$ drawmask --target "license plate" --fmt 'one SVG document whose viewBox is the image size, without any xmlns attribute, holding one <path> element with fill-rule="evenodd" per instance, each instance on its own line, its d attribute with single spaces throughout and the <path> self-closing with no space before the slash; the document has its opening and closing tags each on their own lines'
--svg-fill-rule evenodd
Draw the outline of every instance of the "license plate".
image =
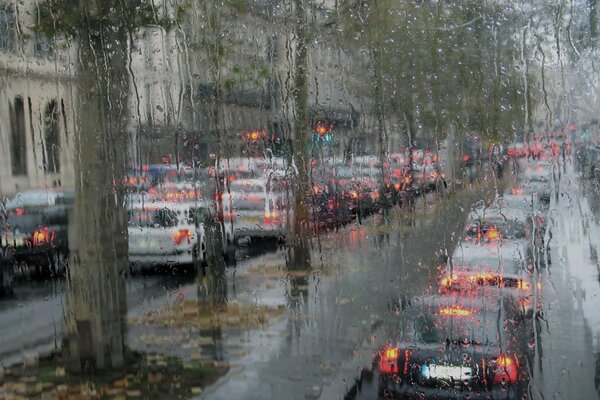
<svg viewBox="0 0 600 400">
<path fill-rule="evenodd" d="M 156 249 L 160 248 L 160 244 L 158 240 L 151 239 L 145 238 L 132 238 L 131 243 L 132 247 L 137 247 L 147 249 Z"/>
<path fill-rule="evenodd" d="M 245 220 L 244 221 L 248 223 L 256 224 L 261 222 L 261 218 L 259 217 L 247 217 L 243 219 Z"/>
<path fill-rule="evenodd" d="M 422 365 L 422 375 L 426 378 L 437 379 L 441 379 L 466 380 L 471 379 L 472 375 L 471 376 L 472 370 L 470 367 L 454 366 L 448 366 L 431 364 L 429 365 Z"/>
</svg>

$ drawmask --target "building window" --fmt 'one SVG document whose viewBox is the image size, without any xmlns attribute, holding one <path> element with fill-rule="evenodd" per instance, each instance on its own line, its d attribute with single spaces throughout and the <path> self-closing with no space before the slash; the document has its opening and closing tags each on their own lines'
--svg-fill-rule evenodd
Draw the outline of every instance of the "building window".
<svg viewBox="0 0 600 400">
<path fill-rule="evenodd" d="M 5 51 L 10 51 L 14 50 L 15 46 L 16 33 L 15 18 L 13 10 L 10 6 L 6 6 L 2 7 L 0 4 L 0 50 Z"/>
<path fill-rule="evenodd" d="M 44 171 L 47 173 L 56 173 L 60 172 L 60 141 L 59 130 L 58 109 L 56 101 L 53 100 L 47 105 L 44 117 L 44 136 L 45 156 Z"/>
<path fill-rule="evenodd" d="M 11 140 L 11 159 L 12 175 L 23 175 L 27 174 L 26 145 L 25 118 L 24 107 L 24 103 L 22 97 L 16 97 L 14 100 L 14 104 L 10 105 Z"/>
</svg>

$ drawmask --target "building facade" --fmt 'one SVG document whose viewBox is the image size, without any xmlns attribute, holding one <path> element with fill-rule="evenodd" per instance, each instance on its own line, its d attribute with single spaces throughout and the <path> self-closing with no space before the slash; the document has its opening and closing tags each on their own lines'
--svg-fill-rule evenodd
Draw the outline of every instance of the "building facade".
<svg viewBox="0 0 600 400">
<path fill-rule="evenodd" d="M 73 161 L 68 150 L 70 139 L 74 131 L 74 113 L 77 90 L 70 61 L 73 55 L 73 48 L 52 41 L 30 29 L 35 24 L 36 10 L 34 0 L 4 4 L 0 4 L 0 197 L 11 196 L 24 189 L 69 184 L 73 179 Z"/>
</svg>

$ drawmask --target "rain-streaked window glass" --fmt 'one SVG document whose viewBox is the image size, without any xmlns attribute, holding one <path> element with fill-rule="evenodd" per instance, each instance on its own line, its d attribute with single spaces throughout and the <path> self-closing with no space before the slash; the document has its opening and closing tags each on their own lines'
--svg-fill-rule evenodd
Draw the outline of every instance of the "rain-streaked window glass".
<svg viewBox="0 0 600 400">
<path fill-rule="evenodd" d="M 15 32 L 15 18 L 12 6 L 8 5 L 0 10 L 0 49 L 3 51 L 9 51 L 14 49 L 16 33 Z"/>
<path fill-rule="evenodd" d="M 348 399 L 441 398 L 584 399 L 600 397 L 600 268 L 598 258 L 600 227 L 600 153 L 599 6 L 597 0 L 455 0 L 451 1 L 393 0 L 0 0 L 0 398 L 205 399 Z"/>
</svg>

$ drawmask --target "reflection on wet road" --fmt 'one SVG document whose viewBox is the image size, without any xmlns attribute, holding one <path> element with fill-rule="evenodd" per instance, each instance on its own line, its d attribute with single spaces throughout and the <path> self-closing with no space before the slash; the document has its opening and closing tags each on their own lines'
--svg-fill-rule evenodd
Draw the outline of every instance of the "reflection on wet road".
<svg viewBox="0 0 600 400">
<path fill-rule="evenodd" d="M 600 300 L 599 267 L 597 253 L 600 243 L 597 239 L 600 228 L 596 211 L 598 200 L 594 193 L 586 189 L 590 182 L 580 181 L 569 165 L 558 186 L 557 195 L 553 198 L 549 214 L 549 224 L 545 239 L 549 246 L 548 254 L 541 255 L 552 260 L 548 265 L 537 270 L 542 287 L 541 313 L 534 319 L 533 332 L 534 340 L 530 342 L 531 353 L 526 367 L 530 374 L 529 393 L 531 398 L 546 399 L 590 399 L 599 397 L 598 386 L 600 372 L 598 364 L 600 325 L 600 318 L 597 311 Z M 377 383 L 380 376 L 376 375 L 363 380 L 358 387 L 356 399 L 377 399 Z M 520 340 L 529 340 L 527 332 Z"/>
</svg>

